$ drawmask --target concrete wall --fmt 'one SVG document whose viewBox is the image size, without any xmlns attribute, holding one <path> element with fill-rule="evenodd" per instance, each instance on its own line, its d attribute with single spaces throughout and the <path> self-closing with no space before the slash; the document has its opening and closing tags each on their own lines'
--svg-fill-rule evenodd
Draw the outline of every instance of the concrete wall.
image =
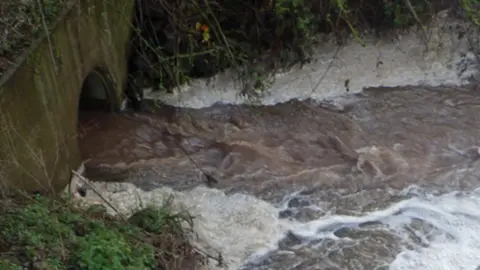
<svg viewBox="0 0 480 270">
<path fill-rule="evenodd" d="M 6 73 L 0 80 L 0 183 L 30 191 L 39 190 L 57 191 L 65 187 L 71 176 L 71 170 L 76 168 L 80 162 L 77 134 L 78 105 L 83 82 L 89 73 L 95 69 L 104 71 L 108 76 L 104 78 L 111 81 L 112 92 L 108 94 L 114 105 L 119 106 L 122 99 L 126 75 L 127 61 L 126 57 L 131 27 L 131 22 L 134 0 L 82 0 L 75 3 L 51 31 L 50 41 L 45 37 L 39 40 L 25 55 L 16 69 Z"/>
</svg>

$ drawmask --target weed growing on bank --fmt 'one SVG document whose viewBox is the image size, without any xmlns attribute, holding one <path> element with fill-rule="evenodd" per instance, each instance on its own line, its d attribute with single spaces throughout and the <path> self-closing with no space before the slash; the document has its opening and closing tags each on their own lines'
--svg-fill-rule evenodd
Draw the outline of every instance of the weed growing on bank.
<svg viewBox="0 0 480 270">
<path fill-rule="evenodd" d="M 16 57 L 20 56 L 26 49 L 30 47 L 33 41 L 49 30 L 49 26 L 55 21 L 64 9 L 69 0 L 2 0 L 0 3 L 0 78 L 4 71 L 14 63 Z"/>
<path fill-rule="evenodd" d="M 191 1 L 137 0 L 137 8 L 134 21 L 133 54 L 130 65 L 130 74 L 138 88 L 152 87 L 158 90 L 168 91 L 177 86 L 187 83 L 193 78 L 207 78 L 227 69 L 233 70 L 241 84 L 243 94 L 261 92 L 273 82 L 273 75 L 278 72 L 287 70 L 296 65 L 302 65 L 313 60 L 313 50 L 326 40 L 319 40 L 319 33 L 331 34 L 340 46 L 348 35 L 352 34 L 358 41 L 362 42 L 360 31 L 369 30 L 379 33 L 397 28 L 404 28 L 416 24 L 422 24 L 438 11 L 456 4 L 451 1 L 397 0 L 390 1 L 378 0 L 352 1 L 310 0 L 258 0 L 195 0 Z M 462 0 L 464 5 L 476 0 Z"/>
<path fill-rule="evenodd" d="M 467 16 L 467 17 L 475 26 L 480 27 L 480 0 L 460 0 L 460 3 L 462 8 L 465 12 Z"/>
<path fill-rule="evenodd" d="M 133 31 L 131 57 L 129 65 L 130 80 L 135 88 L 152 87 L 156 90 L 170 91 L 175 87 L 189 82 L 194 78 L 208 78 L 229 68 L 236 73 L 244 94 L 258 92 L 269 86 L 275 73 L 287 70 L 296 65 L 302 65 L 313 60 L 313 52 L 317 45 L 326 41 L 318 38 L 320 33 L 331 33 L 339 45 L 351 34 L 362 43 L 360 32 L 366 30 L 381 32 L 423 23 L 438 11 L 445 8 L 454 7 L 462 9 L 473 23 L 480 25 L 479 0 L 460 0 L 456 1 L 434 0 L 394 0 L 390 1 L 378 0 L 351 1 L 337 0 L 193 0 L 131 0 L 136 2 L 136 11 L 132 25 Z M 46 32 L 70 0 L 7 0 L 0 2 L 0 76 L 31 43 L 33 39 Z M 113 13 L 118 7 L 118 1 L 108 0 L 97 1 L 110 6 Z"/>
<path fill-rule="evenodd" d="M 126 221 L 106 214 L 105 208 L 98 206 L 94 206 L 85 211 L 80 210 L 66 201 L 50 199 L 38 196 L 25 202 L 4 199 L 0 201 L 0 269 L 126 269 L 194 269 L 195 263 L 199 262 L 199 255 L 192 249 L 181 226 L 181 222 L 190 222 L 188 215 L 171 213 L 168 204 L 161 208 L 147 208 L 138 212 Z"/>
</svg>

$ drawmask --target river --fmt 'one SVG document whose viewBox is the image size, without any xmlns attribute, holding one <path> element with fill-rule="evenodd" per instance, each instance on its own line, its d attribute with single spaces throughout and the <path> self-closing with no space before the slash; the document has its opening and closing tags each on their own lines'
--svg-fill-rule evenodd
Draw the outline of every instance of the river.
<svg viewBox="0 0 480 270">
<path fill-rule="evenodd" d="M 478 72 L 478 63 L 463 38 L 458 35 L 460 25 L 450 20 L 434 30 L 432 25 L 428 51 L 418 33 L 407 32 L 394 41 L 379 40 L 366 47 L 352 41 L 340 50 L 322 46 L 315 63 L 279 76 L 272 88 L 253 105 L 239 99 L 232 80 L 226 74 L 217 76 L 214 86 L 200 80 L 174 94 L 155 96 L 168 104 L 149 112 L 110 115 L 93 112 L 83 113 L 80 144 L 83 156 L 87 158 L 84 175 L 89 179 L 105 182 L 96 184 L 119 209 L 138 207 L 133 201 L 160 203 L 169 195 L 173 195 L 178 207 L 186 207 L 194 217 L 198 244 L 209 251 L 222 253 L 227 265 L 215 269 L 350 269 L 354 270 L 369 269 L 478 269 L 480 262 L 480 103 L 480 89 L 469 83 Z M 344 86 L 347 78 L 349 82 L 348 93 Z M 115 182 L 129 182 L 121 186 Z"/>
</svg>

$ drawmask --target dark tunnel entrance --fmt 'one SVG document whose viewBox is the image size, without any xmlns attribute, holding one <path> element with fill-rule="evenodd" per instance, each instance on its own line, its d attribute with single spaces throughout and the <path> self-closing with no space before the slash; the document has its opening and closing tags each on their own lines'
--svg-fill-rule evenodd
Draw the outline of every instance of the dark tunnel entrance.
<svg viewBox="0 0 480 270">
<path fill-rule="evenodd" d="M 82 158 L 86 158 L 85 153 L 85 146 L 89 144 L 84 141 L 85 136 L 94 134 L 96 130 L 100 129 L 109 121 L 107 121 L 110 114 L 118 110 L 115 101 L 115 88 L 113 83 L 109 78 L 108 73 L 102 69 L 96 68 L 90 72 L 84 80 L 79 99 L 77 124 L 79 145 Z"/>
<path fill-rule="evenodd" d="M 106 75 L 106 73 L 99 68 L 92 70 L 84 80 L 80 96 L 79 107 L 79 113 L 86 111 L 97 111 L 110 112 L 114 111 L 115 107 L 113 101 L 114 90 L 111 82 Z"/>
</svg>

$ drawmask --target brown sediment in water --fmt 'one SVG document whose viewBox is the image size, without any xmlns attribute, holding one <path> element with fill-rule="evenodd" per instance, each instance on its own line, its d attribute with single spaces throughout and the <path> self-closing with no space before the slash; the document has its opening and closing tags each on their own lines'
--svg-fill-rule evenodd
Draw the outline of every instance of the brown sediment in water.
<svg viewBox="0 0 480 270">
<path fill-rule="evenodd" d="M 204 184 L 203 170 L 220 180 L 216 187 L 230 192 L 242 191 L 267 199 L 277 198 L 283 191 L 301 188 L 313 188 L 318 186 L 347 189 L 353 192 L 364 189 L 379 187 L 403 188 L 411 184 L 468 187 L 476 186 L 479 182 L 472 178 L 473 169 L 458 173 L 453 180 L 446 177 L 449 168 L 475 160 L 460 153 L 480 144 L 478 137 L 480 130 L 477 124 L 480 116 L 480 99 L 475 91 L 467 89 L 439 89 L 412 88 L 408 89 L 375 89 L 350 97 L 349 111 L 331 110 L 313 101 L 293 101 L 273 106 L 252 107 L 232 105 L 218 105 L 203 109 L 177 109 L 174 119 L 160 114 L 114 115 L 95 115 L 96 129 L 89 129 L 80 141 L 83 155 L 91 160 L 87 165 L 87 176 L 97 180 L 106 180 L 110 177 L 115 180 L 131 181 L 147 189 L 157 186 L 169 185 L 179 190 Z"/>
</svg>

